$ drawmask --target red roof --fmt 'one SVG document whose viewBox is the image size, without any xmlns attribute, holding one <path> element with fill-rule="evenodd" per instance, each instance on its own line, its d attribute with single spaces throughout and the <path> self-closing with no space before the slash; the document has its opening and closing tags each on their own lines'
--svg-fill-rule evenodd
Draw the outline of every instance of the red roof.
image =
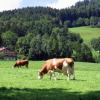
<svg viewBox="0 0 100 100">
<path fill-rule="evenodd" d="M 12 56 L 11 55 L 13 56 L 17 54 L 16 52 L 12 51 L 11 51 L 8 49 L 4 47 L 2 47 L 1 49 L 0 47 L 0 52 L 4 52 L 7 56 L 8 55 Z"/>
<path fill-rule="evenodd" d="M 7 48 L 4 47 L 0 48 L 0 51 L 2 51 L 6 49 Z"/>
</svg>

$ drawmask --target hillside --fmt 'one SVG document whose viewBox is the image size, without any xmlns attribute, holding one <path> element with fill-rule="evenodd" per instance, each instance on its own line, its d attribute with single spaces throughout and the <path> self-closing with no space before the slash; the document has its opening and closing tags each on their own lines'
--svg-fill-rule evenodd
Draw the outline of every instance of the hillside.
<svg viewBox="0 0 100 100">
<path fill-rule="evenodd" d="M 100 37 L 100 28 L 96 28 L 86 27 L 75 27 L 73 28 L 69 28 L 69 31 L 73 33 L 80 34 L 81 37 L 83 38 L 84 42 L 89 43 L 93 38 L 97 38 Z"/>
<path fill-rule="evenodd" d="M 96 27 L 100 27 L 100 0 L 85 0 L 76 3 L 75 6 L 73 6 L 69 8 L 62 9 L 60 10 L 47 7 L 30 7 L 8 11 L 0 12 L 0 47 L 5 47 L 9 48 L 9 49 L 17 52 L 19 58 L 23 58 L 23 56 L 25 56 L 32 60 L 35 59 L 46 59 L 56 57 L 71 57 L 73 54 L 76 58 L 76 60 L 81 61 L 93 61 L 93 59 L 90 48 L 85 44 L 80 36 L 76 34 L 71 34 L 68 30 L 69 27 L 88 26 Z M 98 38 L 98 31 L 96 35 L 97 28 L 96 30 L 93 30 L 94 32 L 92 36 L 89 36 L 85 35 L 86 41 L 91 38 L 97 36 Z M 87 30 L 88 28 L 86 29 L 77 29 L 80 30 Z M 1 52 L 1 56 L 5 56 Z M 86 33 L 90 34 L 90 31 Z M 89 57 L 86 56 L 89 55 Z"/>
</svg>

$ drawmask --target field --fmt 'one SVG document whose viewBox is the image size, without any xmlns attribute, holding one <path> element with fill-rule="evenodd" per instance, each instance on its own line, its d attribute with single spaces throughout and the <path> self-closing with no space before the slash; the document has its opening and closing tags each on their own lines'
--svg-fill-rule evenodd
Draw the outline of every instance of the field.
<svg viewBox="0 0 100 100">
<path fill-rule="evenodd" d="M 67 76 L 59 75 L 59 80 L 49 80 L 49 76 L 47 75 L 44 76 L 43 80 L 38 80 L 37 77 L 37 73 L 43 63 L 43 61 L 30 61 L 28 69 L 24 67 L 22 68 L 12 68 L 12 67 L 15 62 L 13 61 L 0 61 L 0 100 L 100 100 L 100 64 L 77 62 L 75 62 L 75 66 L 76 80 L 74 80 L 68 81 L 66 77 Z"/>
<path fill-rule="evenodd" d="M 86 27 L 81 27 L 69 28 L 70 33 L 71 32 L 80 34 L 80 35 L 86 43 L 88 43 L 92 40 L 91 39 L 100 37 L 100 28 L 93 28 L 86 26 L 88 27 L 84 26 Z"/>
</svg>

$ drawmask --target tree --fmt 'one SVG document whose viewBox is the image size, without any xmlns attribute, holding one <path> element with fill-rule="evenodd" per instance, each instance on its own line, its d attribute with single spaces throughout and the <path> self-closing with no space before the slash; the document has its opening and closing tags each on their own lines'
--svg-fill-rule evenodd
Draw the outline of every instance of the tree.
<svg viewBox="0 0 100 100">
<path fill-rule="evenodd" d="M 81 54 L 80 52 L 82 61 L 89 62 L 93 62 L 93 56 L 91 50 L 86 44 L 82 44 L 81 49 Z"/>
<path fill-rule="evenodd" d="M 27 38 L 25 37 L 21 37 L 17 40 L 16 45 L 16 50 L 20 55 L 27 56 L 29 51 L 29 42 Z"/>
<path fill-rule="evenodd" d="M 97 24 L 97 18 L 92 16 L 91 15 L 90 22 L 90 26 L 93 27 Z"/>
<path fill-rule="evenodd" d="M 74 43 L 73 47 L 74 45 L 74 54 L 72 55 L 74 55 L 76 60 L 79 61 L 89 62 L 93 62 L 94 60 L 93 61 L 93 56 L 91 50 L 86 44 L 82 43 L 83 44 L 75 43 Z"/>
<path fill-rule="evenodd" d="M 70 57 L 72 53 L 71 43 L 71 39 L 69 38 L 69 34 L 66 28 L 66 31 L 65 28 L 61 28 L 60 30 L 59 28 L 59 31 L 57 35 L 58 45 L 59 49 L 58 47 L 59 55 L 61 57 Z"/>
<path fill-rule="evenodd" d="M 100 37 L 96 39 L 92 39 L 91 42 L 92 47 L 95 49 L 95 50 L 100 52 Z"/>
<path fill-rule="evenodd" d="M 66 21 L 64 21 L 64 27 L 67 27 L 65 28 L 70 27 L 72 26 L 70 21 L 68 20 Z"/>
<path fill-rule="evenodd" d="M 84 21 L 85 25 L 88 26 L 90 25 L 90 20 L 87 18 L 85 18 Z"/>
<path fill-rule="evenodd" d="M 58 43 L 57 38 L 55 34 L 51 34 L 51 35 L 47 43 L 48 43 L 47 47 L 47 51 L 48 55 L 50 58 L 57 57 L 58 56 L 57 52 L 58 54 Z"/>
<path fill-rule="evenodd" d="M 50 37 L 46 32 L 42 37 L 41 42 L 42 40 L 42 44 L 41 48 L 43 52 L 44 55 L 43 58 L 46 59 L 48 58 L 48 49 L 47 48 L 49 44 L 48 42 Z"/>
<path fill-rule="evenodd" d="M 77 23 L 76 21 L 77 26 L 84 26 L 84 19 L 80 17 L 79 19 L 78 17 Z"/>
<path fill-rule="evenodd" d="M 10 32 L 12 31 L 8 31 L 6 32 L 1 34 L 2 42 L 3 42 L 3 46 L 7 47 L 11 49 L 14 49 L 16 42 L 18 37 L 17 37 L 16 33 Z"/>
<path fill-rule="evenodd" d="M 99 21 L 96 26 L 99 28 L 100 28 L 100 21 Z"/>
<path fill-rule="evenodd" d="M 32 39 L 30 43 L 29 56 L 30 59 L 42 59 L 42 52 L 41 45 L 42 47 L 41 43 L 42 45 L 41 37 L 42 36 L 38 35 L 36 37 Z"/>
<path fill-rule="evenodd" d="M 2 46 L 2 39 L 0 34 L 0 46 Z"/>
</svg>

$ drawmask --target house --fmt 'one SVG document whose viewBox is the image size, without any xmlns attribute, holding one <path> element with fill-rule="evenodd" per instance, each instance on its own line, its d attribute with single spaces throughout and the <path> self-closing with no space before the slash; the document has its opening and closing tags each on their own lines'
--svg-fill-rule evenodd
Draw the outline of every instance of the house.
<svg viewBox="0 0 100 100">
<path fill-rule="evenodd" d="M 11 50 L 5 47 L 0 47 L 0 59 L 5 60 L 16 60 L 17 58 L 17 53 L 15 51 L 11 51 Z"/>
</svg>

